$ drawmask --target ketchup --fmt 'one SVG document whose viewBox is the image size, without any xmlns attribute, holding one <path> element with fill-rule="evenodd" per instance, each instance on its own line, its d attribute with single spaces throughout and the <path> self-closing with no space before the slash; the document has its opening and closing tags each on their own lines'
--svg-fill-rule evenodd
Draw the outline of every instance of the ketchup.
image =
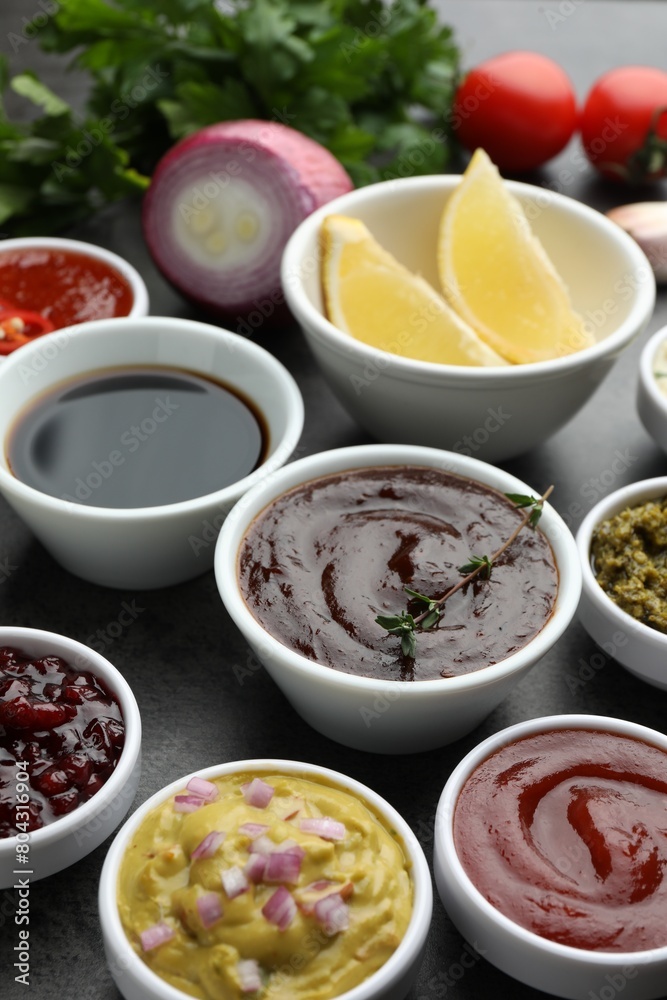
<svg viewBox="0 0 667 1000">
<path fill-rule="evenodd" d="M 6 354 L 42 334 L 84 321 L 128 315 L 132 309 L 133 297 L 131 286 L 120 273 L 104 261 L 94 257 L 58 248 L 29 246 L 0 253 L 0 354 Z"/>
<path fill-rule="evenodd" d="M 454 836 L 457 853 L 471 881 L 490 903 L 510 919 L 541 936 L 569 946 L 600 951 L 639 951 L 667 945 L 667 753 L 656 746 L 612 732 L 573 729 L 546 732 L 527 737 L 498 750 L 477 767 L 463 786 L 454 812 Z"/>
</svg>

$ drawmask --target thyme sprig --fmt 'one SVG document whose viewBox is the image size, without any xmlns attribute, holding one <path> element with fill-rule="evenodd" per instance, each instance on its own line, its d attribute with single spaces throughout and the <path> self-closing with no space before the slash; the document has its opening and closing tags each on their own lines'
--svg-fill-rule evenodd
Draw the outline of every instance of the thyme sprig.
<svg viewBox="0 0 667 1000">
<path fill-rule="evenodd" d="M 466 563 L 457 569 L 465 575 L 441 597 L 435 598 L 424 595 L 406 586 L 404 591 L 414 600 L 424 603 L 427 607 L 422 613 L 416 616 L 406 611 L 393 615 L 377 615 L 375 622 L 389 634 L 400 637 L 403 656 L 414 659 L 416 651 L 416 629 L 428 630 L 436 625 L 443 613 L 443 606 L 450 597 L 478 576 L 483 579 L 489 579 L 495 562 L 499 557 L 514 541 L 526 525 L 534 529 L 537 525 L 543 512 L 543 506 L 555 487 L 551 485 L 540 498 L 522 494 L 508 493 L 504 495 L 514 503 L 516 509 L 526 509 L 525 515 L 509 537 L 490 557 L 486 555 L 479 556 L 471 555 Z"/>
</svg>

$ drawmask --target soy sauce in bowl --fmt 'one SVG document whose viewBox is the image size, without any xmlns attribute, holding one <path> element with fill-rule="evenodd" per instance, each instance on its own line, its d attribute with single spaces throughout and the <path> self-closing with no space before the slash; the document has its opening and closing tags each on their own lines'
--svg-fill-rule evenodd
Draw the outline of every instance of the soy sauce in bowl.
<svg viewBox="0 0 667 1000">
<path fill-rule="evenodd" d="M 138 508 L 173 504 L 216 492 L 244 478 L 265 460 L 268 450 L 268 432 L 265 419 L 254 403 L 234 388 L 200 374 L 176 368 L 148 365 L 95 370 L 62 383 L 30 402 L 17 417 L 6 441 L 7 461 L 14 477 L 43 493 L 69 501 L 105 508 Z"/>
</svg>

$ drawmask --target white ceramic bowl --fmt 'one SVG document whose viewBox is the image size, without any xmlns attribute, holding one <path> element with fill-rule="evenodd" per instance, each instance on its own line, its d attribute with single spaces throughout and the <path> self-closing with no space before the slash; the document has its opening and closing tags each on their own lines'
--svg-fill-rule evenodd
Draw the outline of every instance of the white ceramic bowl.
<svg viewBox="0 0 667 1000">
<path fill-rule="evenodd" d="M 94 796 L 73 811 L 34 832 L 0 840 L 0 888 L 13 887 L 17 880 L 16 870 L 23 867 L 30 871 L 30 882 L 37 881 L 65 868 L 89 854 L 107 838 L 123 819 L 133 800 L 140 777 L 141 721 L 136 700 L 126 680 L 108 660 L 82 643 L 61 635 L 37 629 L 7 626 L 0 628 L 0 646 L 15 646 L 35 658 L 55 653 L 76 669 L 90 671 L 103 680 L 119 701 L 125 725 L 125 743 L 116 768 L 110 778 Z M 17 846 L 20 842 L 28 845 L 29 865 L 22 866 L 17 863 Z"/>
<path fill-rule="evenodd" d="M 508 458 L 539 445 L 575 415 L 601 382 L 624 347 L 644 328 L 652 313 L 655 296 L 655 279 L 645 255 L 630 237 L 602 214 L 568 197 L 523 183 L 507 182 L 509 188 L 521 201 L 533 227 L 569 288 L 574 305 L 595 333 L 596 345 L 553 361 L 497 368 L 442 365 L 418 361 L 379 351 L 341 332 L 324 317 L 319 269 L 318 233 L 324 216 L 336 212 L 362 219 L 382 245 L 409 268 L 439 287 L 436 269 L 437 229 L 445 202 L 458 183 L 459 176 L 425 176 L 384 182 L 351 192 L 318 209 L 298 226 L 285 248 L 282 266 L 282 282 L 288 305 L 301 326 L 323 374 L 348 412 L 378 440 L 437 446 L 492 461 Z"/>
<path fill-rule="evenodd" d="M 578 614 L 580 621 L 593 640 L 607 653 L 633 674 L 654 686 L 667 690 L 667 635 L 635 619 L 616 604 L 599 585 L 592 569 L 590 552 L 593 533 L 598 524 L 616 515 L 627 507 L 639 506 L 645 501 L 667 496 L 667 476 L 637 482 L 621 488 L 608 495 L 591 509 L 579 528 L 576 538 L 582 569 L 582 593 Z"/>
<path fill-rule="evenodd" d="M 534 493 L 528 486 L 506 472 L 463 455 L 409 445 L 367 445 L 315 454 L 292 463 L 250 492 L 230 514 L 219 536 L 215 560 L 216 581 L 225 607 L 260 661 L 297 711 L 311 726 L 330 738 L 357 749 L 383 753 L 421 752 L 453 742 L 476 727 L 559 638 L 575 614 L 581 587 L 581 573 L 573 537 L 557 513 L 546 503 L 540 526 L 553 547 L 561 581 L 553 615 L 539 633 L 524 648 L 495 664 L 461 676 L 415 682 L 390 680 L 354 675 L 313 662 L 270 636 L 252 614 L 239 588 L 237 558 L 239 548 L 251 522 L 271 501 L 293 487 L 315 478 L 355 468 L 400 465 L 428 466 L 470 477 L 503 492 Z"/>
<path fill-rule="evenodd" d="M 667 977 L 667 946 L 639 952 L 601 952 L 567 946 L 540 936 L 519 925 L 496 909 L 475 886 L 464 869 L 457 855 L 453 833 L 454 809 L 464 783 L 477 766 L 498 749 L 528 735 L 558 729 L 574 729 L 603 730 L 640 739 L 667 751 L 667 737 L 646 727 L 611 718 L 573 714 L 534 719 L 505 729 L 484 740 L 461 761 L 447 781 L 436 812 L 434 852 L 434 866 L 437 889 L 447 912 L 460 932 L 484 958 L 512 977 L 536 989 L 572 1000 L 611 1000 L 619 994 L 626 1000 L 651 1000 L 664 996 Z"/>
<path fill-rule="evenodd" d="M 396 831 L 410 861 L 414 893 L 413 913 L 405 935 L 397 949 L 384 965 L 364 982 L 341 995 L 336 1000 L 403 1000 L 416 979 L 421 962 L 432 915 L 432 889 L 429 868 L 418 840 L 407 823 L 389 803 L 363 784 L 338 772 L 312 764 L 283 760 L 261 759 L 226 763 L 195 772 L 198 776 L 209 779 L 240 772 L 295 774 L 316 781 L 321 779 L 361 799 L 382 819 L 387 827 Z M 126 1000 L 184 1000 L 184 994 L 156 975 L 135 953 L 122 927 L 116 902 L 118 874 L 124 853 L 136 830 L 150 812 L 170 796 L 184 788 L 192 775 L 188 775 L 157 792 L 138 809 L 115 838 L 105 860 L 99 887 L 99 909 L 106 956 L 114 981 Z"/>
<path fill-rule="evenodd" d="M 667 327 L 663 327 L 650 338 L 642 352 L 639 364 L 639 376 L 637 388 L 637 407 L 640 418 L 647 431 L 653 438 L 663 451 L 667 452 L 667 396 L 660 391 L 653 371 L 654 361 L 658 348 L 667 340 Z"/>
<path fill-rule="evenodd" d="M 299 439 L 303 424 L 303 401 L 294 379 L 271 354 L 244 338 L 215 326 L 182 319 L 147 317 L 96 321 L 68 328 L 40 338 L 11 355 L 0 369 L 0 441 L 4 442 L 15 417 L 31 399 L 68 378 L 101 368 L 122 365 L 155 364 L 185 369 L 217 378 L 253 399 L 265 417 L 269 435 L 268 457 L 255 471 L 228 487 L 198 498 L 161 506 L 121 509 L 88 506 L 44 494 L 11 475 L 3 448 L 0 457 L 0 491 L 60 564 L 83 579 L 111 587 L 142 589 L 171 585 L 198 575 L 212 567 L 216 535 L 228 510 L 246 490 L 287 461 Z"/>
<path fill-rule="evenodd" d="M 136 269 L 122 257 L 102 247 L 87 242 L 61 237 L 32 236 L 34 237 L 18 237 L 5 240 L 0 243 L 0 256 L 6 252 L 31 248 L 38 249 L 50 249 L 67 251 L 96 259 L 115 269 L 130 286 L 133 299 L 132 306 L 128 315 L 132 317 L 145 316 L 149 310 L 149 296 L 144 280 Z M 8 356 L 0 356 L 0 361 L 4 362 Z"/>
</svg>

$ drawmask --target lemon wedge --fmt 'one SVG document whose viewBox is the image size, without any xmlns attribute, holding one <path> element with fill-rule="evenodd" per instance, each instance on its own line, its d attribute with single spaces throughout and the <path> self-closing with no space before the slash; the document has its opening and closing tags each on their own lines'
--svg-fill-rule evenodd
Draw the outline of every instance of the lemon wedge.
<svg viewBox="0 0 667 1000">
<path fill-rule="evenodd" d="M 511 362 L 520 363 L 543 361 L 573 353 L 595 343 L 595 337 L 584 328 L 583 319 L 573 310 L 567 288 L 531 228 L 520 202 L 507 189 L 496 168 L 483 150 L 477 149 L 461 181 L 446 204 L 441 221 L 438 244 L 438 265 L 443 291 L 451 305 L 488 345 Z"/>
<path fill-rule="evenodd" d="M 340 215 L 330 215 L 324 219 L 321 229 L 322 273 L 326 313 L 331 322 L 341 330 L 378 349 L 406 357 L 430 362 L 458 365 L 506 365 L 506 361 L 482 341 L 470 327 L 456 315 L 439 293 L 424 279 L 412 273 L 376 242 L 367 228 L 360 220 Z"/>
</svg>

